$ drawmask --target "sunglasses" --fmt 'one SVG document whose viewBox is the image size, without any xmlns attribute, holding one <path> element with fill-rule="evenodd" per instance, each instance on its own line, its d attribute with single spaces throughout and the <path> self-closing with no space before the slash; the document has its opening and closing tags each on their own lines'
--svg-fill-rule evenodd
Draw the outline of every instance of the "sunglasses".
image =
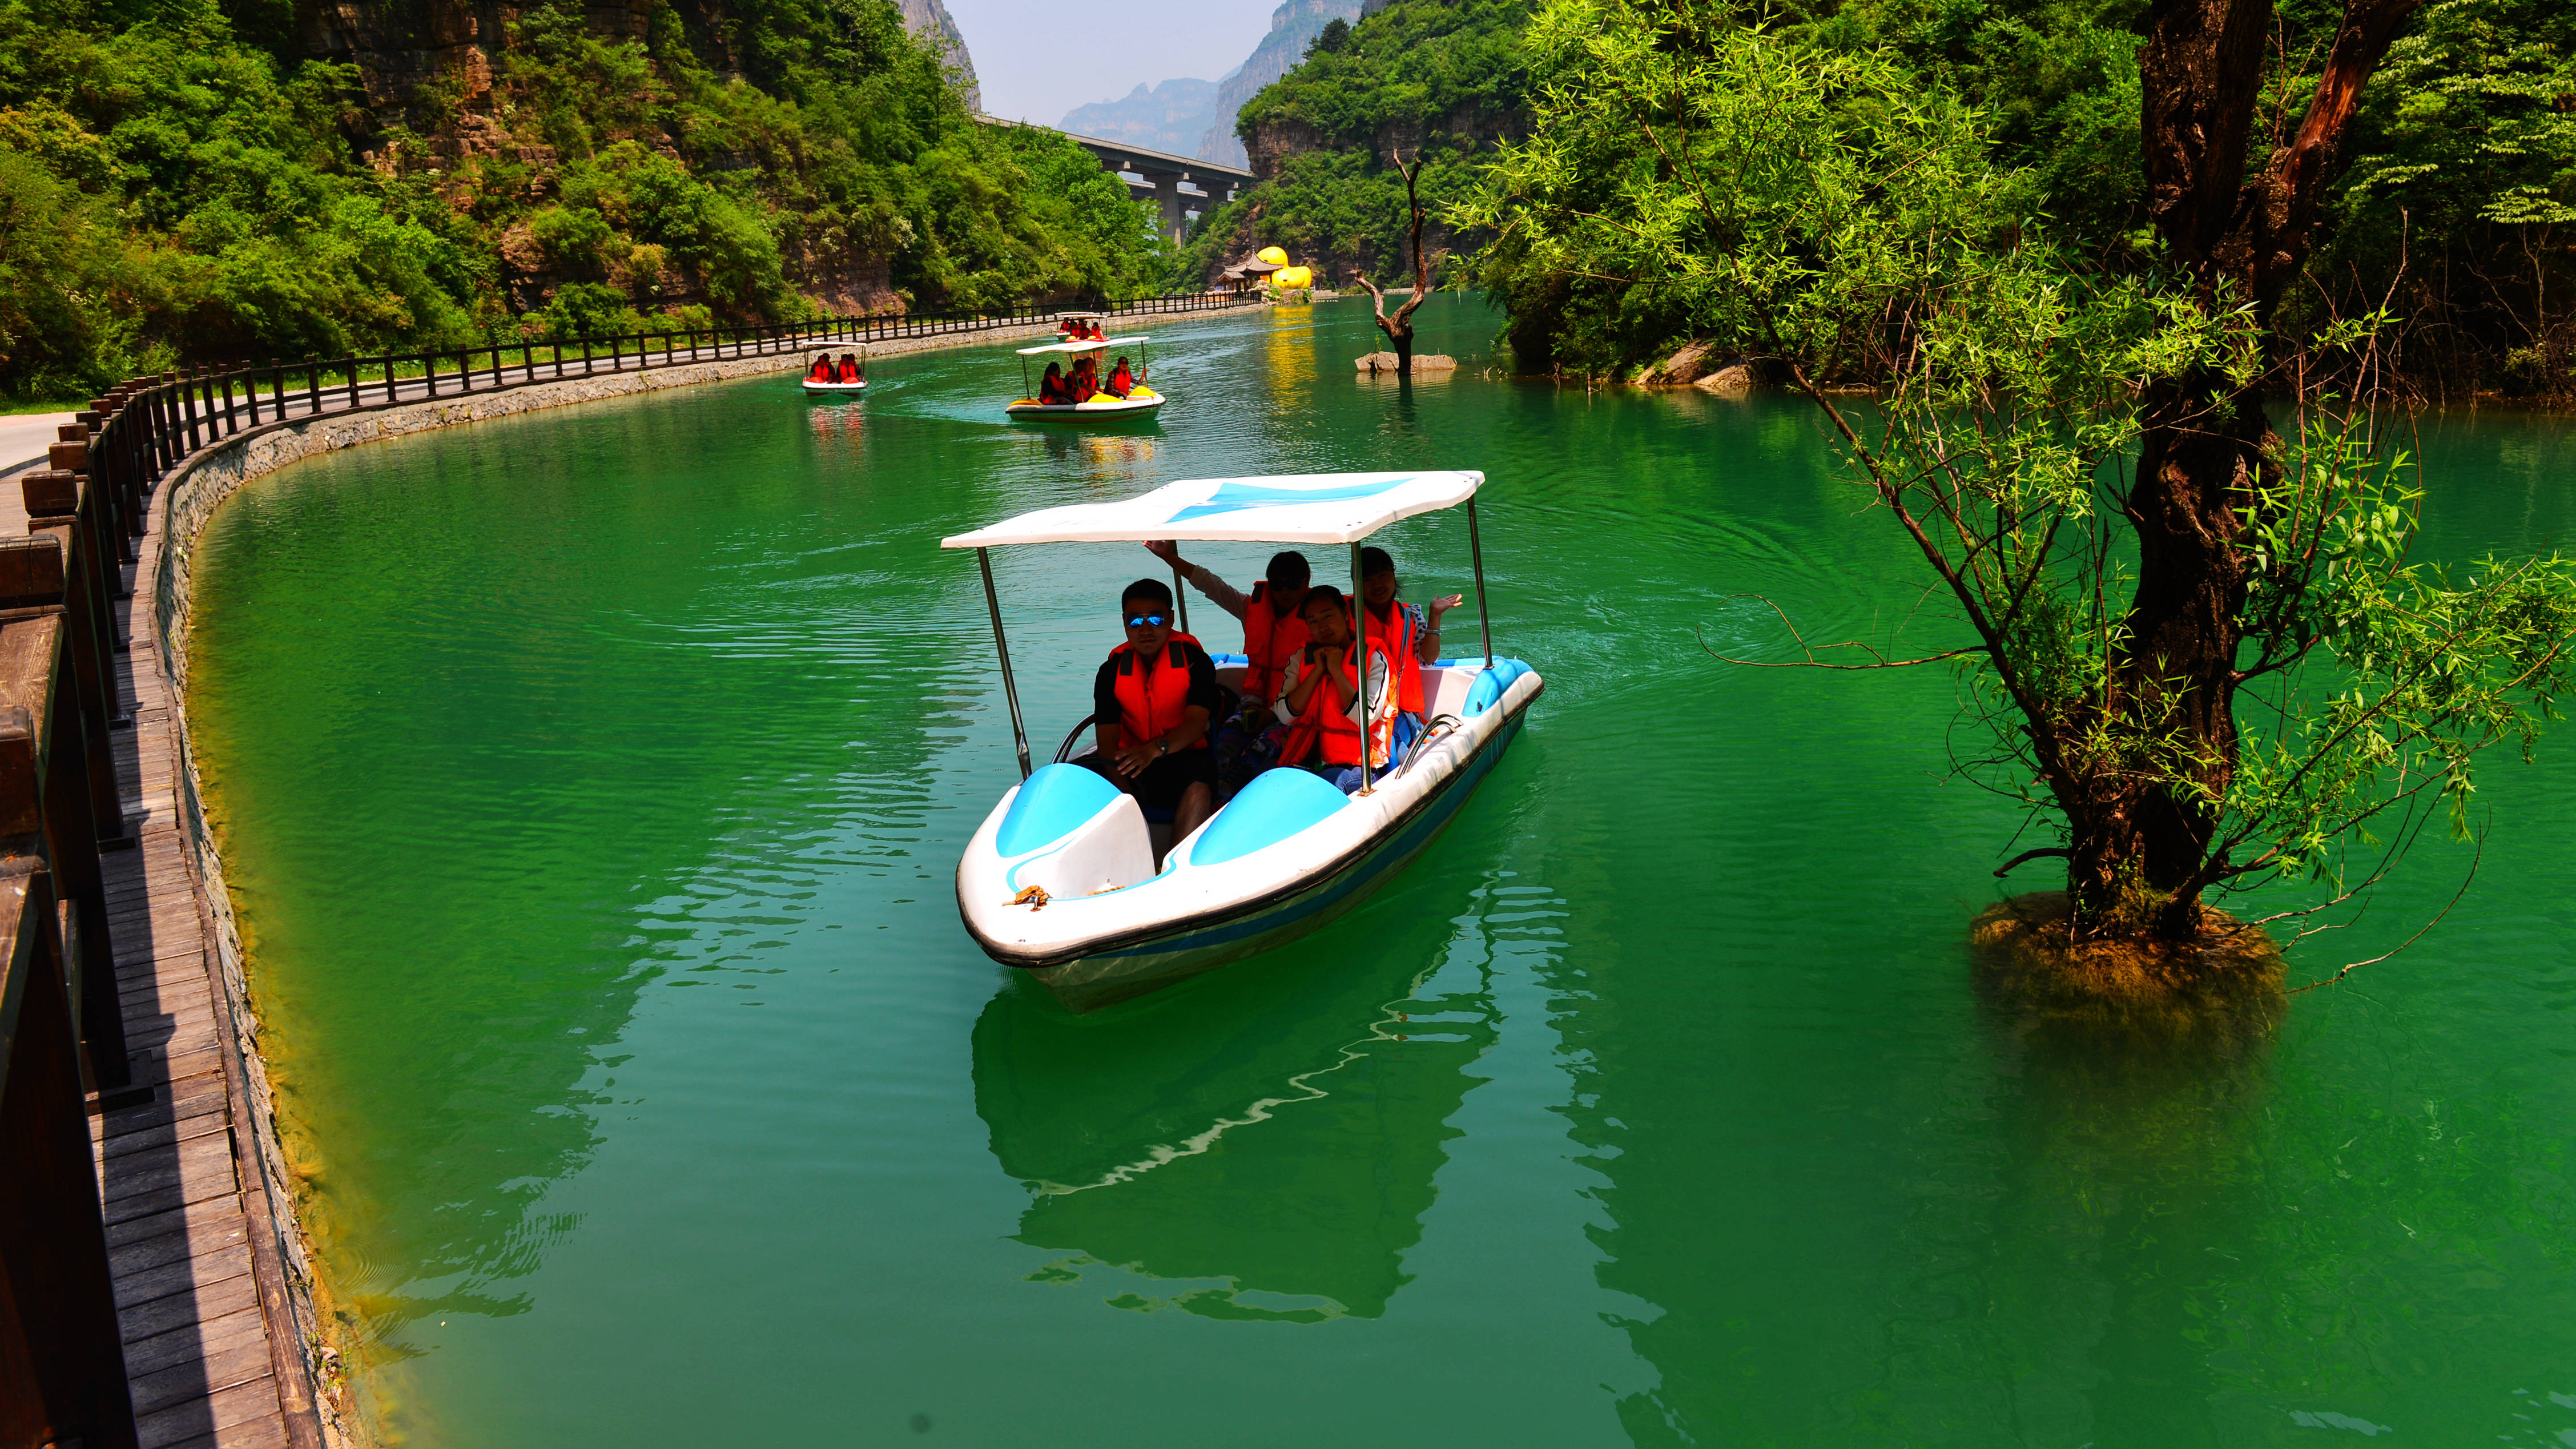
<svg viewBox="0 0 2576 1449">
<path fill-rule="evenodd" d="M 1127 627 L 1160 627 L 1166 624 L 1168 616 L 1160 614 L 1145 614 L 1126 617 L 1125 623 Z"/>
</svg>

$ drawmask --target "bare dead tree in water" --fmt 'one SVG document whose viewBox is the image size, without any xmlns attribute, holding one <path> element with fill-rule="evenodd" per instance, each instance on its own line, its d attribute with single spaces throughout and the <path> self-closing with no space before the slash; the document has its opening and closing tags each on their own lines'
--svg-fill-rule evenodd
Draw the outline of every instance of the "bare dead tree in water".
<svg viewBox="0 0 2576 1449">
<path fill-rule="evenodd" d="M 1411 317 L 1431 290 L 1422 238 L 1425 213 L 1418 196 L 1418 179 L 1422 170 L 1422 156 L 1418 147 L 1414 164 L 1408 169 L 1398 150 L 1390 150 L 1390 158 L 1406 182 L 1410 217 L 1410 239 L 1415 274 L 1412 293 L 1391 319 L 1386 312 L 1384 292 L 1362 271 L 1360 279 L 1373 296 L 1376 325 L 1387 335 L 1396 356 L 1395 373 L 1400 378 L 1409 378 L 1414 335 Z"/>
</svg>

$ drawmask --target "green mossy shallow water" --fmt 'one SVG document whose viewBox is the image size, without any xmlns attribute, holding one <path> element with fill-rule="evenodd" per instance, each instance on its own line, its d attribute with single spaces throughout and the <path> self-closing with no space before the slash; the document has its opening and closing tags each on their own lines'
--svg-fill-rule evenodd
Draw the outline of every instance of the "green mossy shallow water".
<svg viewBox="0 0 2576 1449">
<path fill-rule="evenodd" d="M 1001 348 L 890 360 L 860 405 L 808 405 L 787 375 L 472 426 L 310 463 L 250 486 L 203 540 L 192 713 L 327 1276 L 367 1347 L 358 1388 L 388 1435 L 436 1446 L 756 1443 L 2141 1445 L 2560 1443 L 2576 1431 L 2576 1073 L 2570 940 L 2576 773 L 2564 738 L 2484 782 L 2500 820 L 2475 889 L 2414 952 L 2293 1002 L 2276 1032 L 2214 1050 L 2126 1046 L 2019 1018 L 1974 989 L 1967 939 L 2014 824 L 1998 802 L 1942 778 L 1953 682 L 1935 671 L 1860 677 L 1730 669 L 1703 653 L 1778 649 L 1758 589 L 1831 638 L 1904 613 L 1922 588 L 1893 531 L 1837 482 L 1813 423 L 1790 399 L 1569 391 L 1484 377 L 1493 317 L 1446 297 L 1426 309 L 1421 347 L 1461 358 L 1455 379 L 1402 390 L 1352 375 L 1375 345 L 1362 302 L 1157 329 L 1161 426 L 1099 436 L 1000 423 L 1017 365 Z M 980 956 L 955 917 L 955 854 L 1016 770 L 973 563 L 934 540 L 1002 514 L 1214 474 L 1431 465 L 1482 467 L 1497 650 L 1532 660 L 1549 684 L 1514 750 L 1431 853 L 1358 912 L 1290 950 L 1079 1020 Z M 2576 520 L 2576 433 L 2552 419 L 2427 419 L 2428 547 L 2447 557 L 2556 547 Z M 1140 549 L 1101 546 L 997 557 L 1031 731 L 1046 752 L 1077 716 Z M 2468 852 L 2439 845 L 2328 950 L 2293 953 L 2292 982 L 2396 943 L 2448 899 Z M 1414 599 L 1464 584 L 1463 519 L 1411 520 L 1388 538 Z M 1247 579 L 1266 550 L 1224 547 L 1206 560 Z"/>
</svg>

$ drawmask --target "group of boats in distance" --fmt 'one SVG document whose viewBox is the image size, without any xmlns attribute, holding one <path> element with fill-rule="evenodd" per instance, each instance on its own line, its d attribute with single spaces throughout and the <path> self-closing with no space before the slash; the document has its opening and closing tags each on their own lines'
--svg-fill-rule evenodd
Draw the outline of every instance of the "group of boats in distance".
<svg viewBox="0 0 2576 1449">
<path fill-rule="evenodd" d="M 1026 972 L 1074 1012 L 1094 1010 L 1293 941 L 1345 914 L 1427 848 L 1505 753 L 1544 683 L 1526 662 L 1493 655 L 1475 503 L 1485 477 L 1475 471 L 1426 470 L 1182 480 L 1123 501 L 1044 508 L 940 541 L 943 548 L 975 551 L 992 623 L 1021 779 L 1003 792 L 963 849 L 955 880 L 964 927 L 991 959 Z M 1191 830 L 1175 839 L 1175 809 L 1150 809 L 1091 763 L 1118 720 L 1091 715 L 1074 724 L 1052 761 L 1034 763 L 1014 677 L 989 550 L 1045 543 L 1226 541 L 1347 548 L 1353 577 L 1343 625 L 1312 590 L 1306 617 L 1347 643 L 1311 645 L 1309 658 L 1332 655 L 1357 695 L 1331 726 L 1357 736 L 1356 767 L 1323 772 L 1281 763 L 1238 781 Z M 1422 660 L 1407 632 L 1373 618 L 1362 578 L 1362 543 L 1395 521 L 1452 507 L 1465 509 L 1482 654 Z M 1006 407 L 1009 417 L 1057 420 L 1152 413 L 1166 400 L 1146 383 L 1141 336 L 1108 337 L 1100 313 L 1066 313 L 1059 320 L 1059 341 L 1018 349 L 1021 359 L 1049 358 L 1054 376 Z M 851 394 L 865 389 L 863 356 L 818 357 L 803 386 L 810 395 Z M 1219 700 L 1239 703 L 1254 665 L 1249 654 L 1211 651 Z M 1394 718 L 1400 693 L 1412 733 L 1384 750 L 1370 744 L 1372 721 Z M 1190 640 L 1175 565 L 1176 638 Z M 1118 349 L 1114 397 L 1097 368 Z M 1328 720 L 1344 693 L 1329 693 L 1313 712 Z M 1158 616 L 1126 620 L 1131 630 L 1173 623 Z M 1079 375 L 1096 388 L 1065 391 L 1064 379 Z M 1183 749 L 1203 748 L 1212 729 Z"/>
<path fill-rule="evenodd" d="M 1107 336 L 1104 313 L 1070 312 L 1058 316 L 1058 341 L 1017 350 L 1022 362 L 1023 396 L 1005 406 L 1006 415 L 1014 419 L 1079 420 L 1150 415 L 1162 407 L 1166 399 L 1146 382 L 1149 369 L 1143 348 L 1148 335 Z M 800 384 L 809 397 L 849 397 L 866 390 L 864 350 L 842 353 L 837 360 L 828 352 L 817 355 Z M 1027 358 L 1048 358 L 1043 381 L 1032 382 Z M 1108 363 L 1112 349 L 1130 349 L 1135 355 L 1132 364 L 1124 352 Z"/>
</svg>

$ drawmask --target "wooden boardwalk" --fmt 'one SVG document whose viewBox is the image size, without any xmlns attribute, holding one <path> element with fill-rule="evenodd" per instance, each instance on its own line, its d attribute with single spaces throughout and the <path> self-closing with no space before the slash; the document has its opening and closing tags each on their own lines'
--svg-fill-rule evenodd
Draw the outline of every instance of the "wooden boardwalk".
<svg viewBox="0 0 2576 1449">
<path fill-rule="evenodd" d="M 237 1042 L 215 977 L 208 925 L 181 835 L 177 711 L 155 657 L 148 588 L 115 607 L 120 636 L 133 642 L 115 669 L 120 707 L 132 723 L 111 734 L 126 836 L 137 843 L 101 857 L 133 1083 L 90 1118 L 129 1382 L 142 1449 L 323 1449 L 259 1173 Z M 0 533 L 24 534 L 27 517 L 11 470 L 0 478 Z M 162 545 L 158 510 L 123 581 L 130 590 Z"/>
</svg>

